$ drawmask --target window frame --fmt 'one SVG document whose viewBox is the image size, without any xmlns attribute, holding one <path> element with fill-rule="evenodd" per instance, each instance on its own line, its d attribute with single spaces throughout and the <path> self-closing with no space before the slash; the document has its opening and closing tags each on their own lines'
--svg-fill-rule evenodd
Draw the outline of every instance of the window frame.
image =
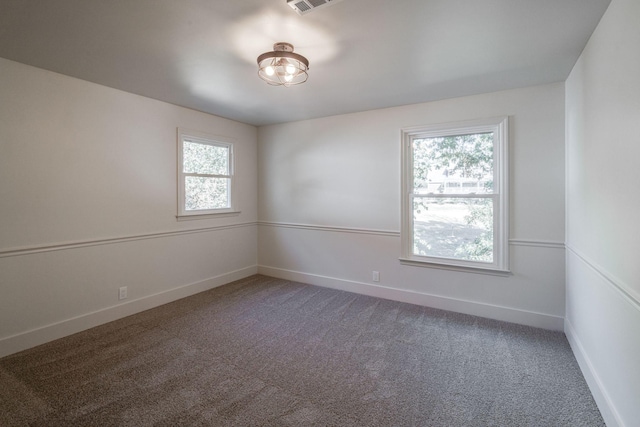
<svg viewBox="0 0 640 427">
<path fill-rule="evenodd" d="M 234 150 L 235 140 L 232 138 L 214 135 L 210 135 L 205 133 L 182 128 L 177 128 L 177 213 L 176 217 L 178 220 L 201 219 L 239 214 L 240 212 L 235 209 L 236 194 L 235 175 L 235 161 Z M 229 193 L 228 191 L 229 202 L 227 207 L 214 209 L 186 210 L 186 176 L 200 176 L 218 178 L 225 178 L 229 179 Z M 228 151 L 228 175 L 187 173 L 184 172 L 184 141 L 226 148 Z"/>
<path fill-rule="evenodd" d="M 509 265 L 509 116 L 405 128 L 401 130 L 401 142 L 402 146 L 401 159 L 401 195 L 401 263 L 409 265 L 502 275 L 510 274 Z M 463 135 L 492 132 L 494 137 L 493 148 L 493 194 L 479 197 L 493 199 L 493 263 L 449 258 L 417 255 L 413 253 L 414 242 L 414 216 L 413 207 L 414 199 L 413 188 L 414 184 L 413 151 L 413 140 L 428 138 Z M 460 198 L 460 195 L 443 195 Z"/>
</svg>

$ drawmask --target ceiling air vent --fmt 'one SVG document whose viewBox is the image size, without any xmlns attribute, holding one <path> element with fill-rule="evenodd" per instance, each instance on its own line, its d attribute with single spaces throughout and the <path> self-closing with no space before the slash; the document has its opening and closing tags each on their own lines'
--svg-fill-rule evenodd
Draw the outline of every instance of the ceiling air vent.
<svg viewBox="0 0 640 427">
<path fill-rule="evenodd" d="M 304 15 L 313 11 L 319 8 L 325 7 L 338 2 L 342 0 L 287 0 L 287 4 L 293 9 L 300 15 Z"/>
</svg>

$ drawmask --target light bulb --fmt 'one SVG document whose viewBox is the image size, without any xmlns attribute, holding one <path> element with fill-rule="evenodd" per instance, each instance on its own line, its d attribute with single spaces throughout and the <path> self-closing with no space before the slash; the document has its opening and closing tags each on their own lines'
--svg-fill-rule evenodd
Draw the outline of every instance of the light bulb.
<svg viewBox="0 0 640 427">
<path fill-rule="evenodd" d="M 293 79 L 293 75 L 291 74 L 285 74 L 284 78 L 285 80 L 285 81 L 289 82 Z"/>
<path fill-rule="evenodd" d="M 290 64 L 286 65 L 285 69 L 287 73 L 292 75 L 295 74 L 296 70 L 296 67 L 292 64 L 288 63 Z"/>
<path fill-rule="evenodd" d="M 271 66 L 269 66 L 265 68 L 265 73 L 269 76 L 273 76 L 275 71 L 273 67 Z"/>
</svg>

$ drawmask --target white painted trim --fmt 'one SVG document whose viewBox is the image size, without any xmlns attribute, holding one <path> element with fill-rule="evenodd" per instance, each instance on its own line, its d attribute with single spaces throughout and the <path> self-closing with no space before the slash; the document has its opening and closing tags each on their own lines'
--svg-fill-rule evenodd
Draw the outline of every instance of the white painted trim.
<svg viewBox="0 0 640 427">
<path fill-rule="evenodd" d="M 186 221 L 206 219 L 211 219 L 216 218 L 237 216 L 241 214 L 241 211 L 226 211 L 222 212 L 202 214 L 198 214 L 176 215 L 177 221 Z"/>
<path fill-rule="evenodd" d="M 362 234 L 377 235 L 393 237 L 400 237 L 400 232 L 398 231 L 387 230 L 367 229 L 321 225 L 304 224 L 279 222 L 259 221 L 257 225 L 264 226 L 286 228 L 333 232 L 348 233 Z"/>
<path fill-rule="evenodd" d="M 177 199 L 178 203 L 177 210 L 177 218 L 199 215 L 218 215 L 236 212 L 235 205 L 237 198 L 237 192 L 235 182 L 235 162 L 234 147 L 236 139 L 231 137 L 212 135 L 203 132 L 190 130 L 185 128 L 177 127 Z M 229 179 L 228 206 L 220 209 L 212 209 L 193 211 L 186 211 L 185 194 L 185 178 L 188 176 L 201 176 L 223 178 Z M 221 175 L 213 174 L 199 174 L 185 173 L 183 170 L 183 147 L 186 140 L 201 144 L 221 147 L 225 147 L 228 151 L 228 174 Z"/>
<path fill-rule="evenodd" d="M 557 249 L 565 249 L 565 242 L 551 241 L 534 240 L 526 239 L 510 239 L 508 244 L 515 246 L 520 246 L 541 247 Z"/>
<path fill-rule="evenodd" d="M 190 234 L 210 232 L 215 231 L 253 226 L 258 224 L 255 222 L 242 223 L 192 229 L 161 232 L 137 235 L 124 236 L 109 238 L 79 241 L 55 243 L 53 244 L 0 250 L 0 258 L 33 254 L 38 253 L 72 249 L 94 246 L 142 240 L 177 236 Z"/>
<path fill-rule="evenodd" d="M 399 258 L 400 264 L 418 267 L 431 268 L 462 272 L 468 273 L 483 274 L 505 277 L 511 276 L 512 272 L 509 270 L 501 270 L 493 268 L 485 268 L 473 265 L 451 264 L 447 263 L 447 259 L 445 259 L 441 262 L 422 261 L 415 258 L 409 259 Z"/>
<path fill-rule="evenodd" d="M 279 278 L 371 296 L 461 313 L 552 330 L 562 331 L 564 326 L 564 319 L 560 316 L 541 313 L 484 303 L 428 294 L 402 289 L 392 288 L 360 282 L 266 266 L 259 264 L 257 273 Z"/>
<path fill-rule="evenodd" d="M 343 233 L 352 233 L 359 234 L 378 235 L 392 237 L 400 237 L 400 231 L 376 229 L 368 229 L 336 226 L 295 223 L 264 221 L 259 221 L 258 226 L 264 226 L 282 228 L 300 229 L 318 231 L 323 231 Z M 561 249 L 565 249 L 565 242 L 527 239 L 509 239 L 509 245 L 516 246 L 544 247 L 548 248 Z"/>
<path fill-rule="evenodd" d="M 585 379 L 603 418 L 608 427 L 624 427 L 624 424 L 601 380 L 578 336 L 569 319 L 565 317 L 564 331 Z"/>
<path fill-rule="evenodd" d="M 501 271 L 509 271 L 509 187 L 509 116 L 503 116 L 467 121 L 428 125 L 401 129 L 400 141 L 401 145 L 401 259 L 415 261 L 415 266 L 421 263 L 455 265 L 463 267 L 476 267 Z M 493 132 L 493 194 L 474 197 L 489 198 L 493 200 L 493 237 L 494 247 L 493 260 L 489 267 L 480 262 L 452 258 L 442 258 L 434 256 L 419 256 L 414 253 L 414 232 L 413 204 L 415 196 L 414 192 L 413 141 L 417 139 L 486 132 Z M 473 196 L 450 194 L 450 198 L 465 198 Z"/>
<path fill-rule="evenodd" d="M 202 281 L 185 285 L 102 309 L 7 337 L 0 339 L 0 357 L 2 357 L 76 333 L 162 305 L 248 277 L 257 273 L 256 265 L 222 274 Z"/>
<path fill-rule="evenodd" d="M 611 287 L 621 296 L 636 309 L 640 311 L 640 295 L 619 279 L 597 264 L 568 244 L 566 245 L 568 252 L 576 256 L 602 278 Z"/>
</svg>

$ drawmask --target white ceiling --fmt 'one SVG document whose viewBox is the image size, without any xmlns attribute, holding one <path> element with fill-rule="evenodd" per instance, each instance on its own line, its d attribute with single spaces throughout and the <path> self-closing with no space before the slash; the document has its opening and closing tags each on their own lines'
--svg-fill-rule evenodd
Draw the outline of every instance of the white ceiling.
<svg viewBox="0 0 640 427">
<path fill-rule="evenodd" d="M 344 0 L 300 17 L 281 0 L 0 0 L 0 56 L 85 80 L 255 125 L 263 125 L 435 100 L 553 82 L 564 81 L 611 0 Z M 257 77 L 256 57 L 280 41 L 289 42 L 310 61 L 310 78 L 305 84 L 289 88 L 269 86 Z"/>
</svg>

